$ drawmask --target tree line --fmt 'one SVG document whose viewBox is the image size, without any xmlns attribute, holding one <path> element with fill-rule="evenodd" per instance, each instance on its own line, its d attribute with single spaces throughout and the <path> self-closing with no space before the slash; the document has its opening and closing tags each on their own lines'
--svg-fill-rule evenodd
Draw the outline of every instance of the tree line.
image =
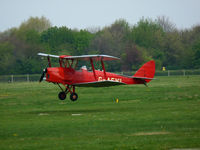
<svg viewBox="0 0 200 150">
<path fill-rule="evenodd" d="M 26 21 L 25 21 L 18 27 L 9 29 L 0 33 L 0 75 L 13 74 L 28 74 L 41 73 L 41 69 L 48 63 L 36 54 L 39 52 L 48 53 L 58 55 L 75 55 L 98 54 L 105 54 L 120 57 L 121 61 L 106 62 L 107 71 L 130 71 L 135 70 L 147 61 L 154 59 L 156 63 L 156 69 L 160 70 L 164 66 L 168 69 L 200 69 L 200 25 L 196 25 L 188 29 L 179 30 L 167 17 L 161 16 L 154 20 L 147 18 L 142 18 L 134 25 L 129 24 L 126 20 L 122 19 L 117 20 L 112 24 L 101 29 L 97 28 L 92 28 L 81 30 L 67 28 L 66 26 L 60 27 L 52 26 L 51 22 L 46 17 L 31 17 Z M 56 63 L 59 60 L 51 60 Z"/>
</svg>

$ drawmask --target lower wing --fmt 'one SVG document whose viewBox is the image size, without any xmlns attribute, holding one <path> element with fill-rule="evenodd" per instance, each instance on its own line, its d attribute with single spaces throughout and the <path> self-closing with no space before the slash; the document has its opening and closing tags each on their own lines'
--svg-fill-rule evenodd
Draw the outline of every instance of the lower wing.
<svg viewBox="0 0 200 150">
<path fill-rule="evenodd" d="M 120 85 L 125 85 L 125 83 L 113 81 L 109 81 L 107 80 L 105 81 L 101 81 L 91 82 L 79 83 L 73 84 L 73 85 L 81 87 L 106 87 Z"/>
</svg>

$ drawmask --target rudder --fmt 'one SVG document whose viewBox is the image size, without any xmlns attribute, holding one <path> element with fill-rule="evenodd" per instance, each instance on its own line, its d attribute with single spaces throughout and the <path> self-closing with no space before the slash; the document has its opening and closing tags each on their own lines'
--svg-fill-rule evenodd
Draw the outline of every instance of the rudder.
<svg viewBox="0 0 200 150">
<path fill-rule="evenodd" d="M 155 62 L 156 61 L 152 60 L 148 62 L 143 65 L 133 76 L 133 78 L 142 79 L 143 79 L 147 82 L 151 81 L 152 78 L 153 80 L 155 73 Z"/>
</svg>

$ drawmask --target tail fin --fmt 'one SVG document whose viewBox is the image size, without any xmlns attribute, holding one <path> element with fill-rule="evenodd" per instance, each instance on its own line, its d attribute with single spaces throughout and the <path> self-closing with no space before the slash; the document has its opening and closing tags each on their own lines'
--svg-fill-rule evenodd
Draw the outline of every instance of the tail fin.
<svg viewBox="0 0 200 150">
<path fill-rule="evenodd" d="M 150 82 L 153 78 L 154 80 L 155 70 L 155 62 L 156 61 L 152 60 L 148 62 L 143 65 L 133 76 L 133 78 L 136 79 L 134 80 L 140 84 L 141 83 L 142 83 L 146 85 L 146 83 Z"/>
</svg>

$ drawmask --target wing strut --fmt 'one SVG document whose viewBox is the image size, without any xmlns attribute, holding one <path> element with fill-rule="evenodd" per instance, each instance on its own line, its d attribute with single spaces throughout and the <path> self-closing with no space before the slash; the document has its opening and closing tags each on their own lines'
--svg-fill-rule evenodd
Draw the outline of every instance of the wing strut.
<svg viewBox="0 0 200 150">
<path fill-rule="evenodd" d="M 106 74 L 106 72 L 103 60 L 101 58 L 101 62 L 102 68 L 104 72 L 104 78 L 107 79 Z"/>
<path fill-rule="evenodd" d="M 92 68 L 95 80 L 96 80 L 96 75 L 94 66 L 92 58 L 90 58 L 90 61 Z"/>
<path fill-rule="evenodd" d="M 49 67 L 51 67 L 51 63 L 50 58 L 51 57 L 47 56 L 48 62 Z"/>
</svg>

